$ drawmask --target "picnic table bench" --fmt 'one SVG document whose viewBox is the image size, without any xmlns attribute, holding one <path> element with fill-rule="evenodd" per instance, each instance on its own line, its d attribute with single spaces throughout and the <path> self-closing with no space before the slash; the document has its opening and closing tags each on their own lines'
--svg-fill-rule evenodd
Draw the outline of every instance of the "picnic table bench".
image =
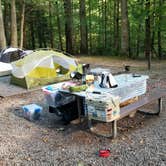
<svg viewBox="0 0 166 166">
<path fill-rule="evenodd" d="M 109 138 L 111 135 L 111 137 L 116 138 L 117 136 L 117 124 L 118 120 L 119 120 L 129 115 L 137 110 L 140 111 L 140 110 L 139 109 L 144 106 L 151 103 L 156 100 L 158 101 L 158 108 L 157 112 L 154 113 L 146 112 L 141 111 L 143 113 L 151 115 L 159 115 L 159 114 L 162 110 L 162 97 L 166 96 L 166 90 L 156 89 L 154 89 L 154 90 L 145 96 L 142 97 L 137 101 L 121 108 L 120 109 L 120 117 L 117 119 L 110 122 L 111 124 L 112 122 L 112 131 L 110 136 L 109 134 Z M 91 131 L 94 132 L 93 130 L 92 121 L 91 119 L 88 119 L 88 124 Z M 108 121 L 107 123 L 109 123 Z"/>
</svg>

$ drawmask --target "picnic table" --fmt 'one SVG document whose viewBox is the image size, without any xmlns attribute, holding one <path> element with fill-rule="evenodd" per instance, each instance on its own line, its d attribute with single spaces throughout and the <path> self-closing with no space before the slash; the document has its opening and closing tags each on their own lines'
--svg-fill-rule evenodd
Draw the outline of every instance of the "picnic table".
<svg viewBox="0 0 166 166">
<path fill-rule="evenodd" d="M 133 75 L 131 74 L 123 74 L 115 76 L 115 78 L 118 84 L 118 87 L 114 88 L 103 88 L 99 87 L 99 83 L 98 82 L 94 82 L 94 87 L 93 92 L 86 91 L 76 92 L 72 92 L 72 93 L 67 90 L 62 89 L 62 85 L 66 82 L 63 82 L 51 85 L 52 89 L 50 92 L 48 89 L 47 92 L 49 91 L 49 93 L 54 94 L 58 91 L 68 94 L 74 95 L 76 97 L 78 110 L 78 116 L 81 123 L 81 113 L 80 102 L 80 98 L 84 98 L 88 97 L 86 96 L 95 92 L 100 93 L 98 94 L 107 93 L 116 96 L 120 96 L 120 103 L 122 103 L 126 101 L 135 97 L 141 96 L 146 93 L 146 84 L 147 80 L 149 77 L 145 75 L 140 75 L 137 77 L 133 77 Z M 158 115 L 159 113 L 162 109 L 162 97 L 166 95 L 166 91 L 156 90 L 156 91 L 149 95 L 149 97 L 144 97 L 140 99 L 134 103 L 132 103 L 120 109 L 120 117 L 109 122 L 113 123 L 112 124 L 112 136 L 115 138 L 117 135 L 117 121 L 126 116 L 130 114 L 141 107 L 157 99 L 158 101 L 159 106 L 159 110 L 156 114 Z M 92 132 L 93 130 L 92 119 L 88 118 L 89 129 L 90 128 Z M 43 90 L 47 89 L 47 87 L 44 87 Z"/>
</svg>

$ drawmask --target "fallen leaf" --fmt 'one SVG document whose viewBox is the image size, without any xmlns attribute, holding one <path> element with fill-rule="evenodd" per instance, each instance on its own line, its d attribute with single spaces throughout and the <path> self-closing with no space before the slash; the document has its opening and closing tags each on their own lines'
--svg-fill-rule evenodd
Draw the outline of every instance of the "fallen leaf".
<svg viewBox="0 0 166 166">
<path fill-rule="evenodd" d="M 76 166 L 85 166 L 83 162 L 81 161 L 77 163 L 79 164 Z"/>
<path fill-rule="evenodd" d="M 144 140 L 142 138 L 140 141 L 140 144 L 143 144 L 144 142 Z"/>
<path fill-rule="evenodd" d="M 41 139 L 44 141 L 42 142 L 47 143 L 48 142 L 48 138 L 46 137 L 45 137 Z"/>
<path fill-rule="evenodd" d="M 24 158 L 25 160 L 30 161 L 32 159 L 29 157 Z"/>
<path fill-rule="evenodd" d="M 122 137 L 122 140 L 125 140 L 125 137 Z"/>
<path fill-rule="evenodd" d="M 55 129 L 58 131 L 64 131 L 66 129 L 62 127 L 60 128 Z"/>
</svg>

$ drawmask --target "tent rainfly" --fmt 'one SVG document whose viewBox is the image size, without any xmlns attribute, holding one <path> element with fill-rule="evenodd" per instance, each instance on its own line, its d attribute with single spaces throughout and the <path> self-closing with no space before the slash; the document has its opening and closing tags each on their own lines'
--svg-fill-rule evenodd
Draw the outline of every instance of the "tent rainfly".
<svg viewBox="0 0 166 166">
<path fill-rule="evenodd" d="M 39 86 L 62 81 L 70 79 L 70 73 L 73 71 L 78 70 L 79 66 L 74 59 L 67 56 L 62 53 L 54 51 L 47 51 L 39 50 L 41 51 L 36 51 L 26 56 L 22 59 L 19 60 L 12 63 L 13 70 L 12 71 L 11 83 L 27 88 L 27 89 Z"/>
</svg>

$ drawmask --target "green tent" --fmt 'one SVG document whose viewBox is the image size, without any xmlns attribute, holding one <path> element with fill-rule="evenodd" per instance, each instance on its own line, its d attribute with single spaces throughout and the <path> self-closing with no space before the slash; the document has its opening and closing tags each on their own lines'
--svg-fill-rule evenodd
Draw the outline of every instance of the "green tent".
<svg viewBox="0 0 166 166">
<path fill-rule="evenodd" d="M 12 71 L 11 83 L 27 88 L 27 89 L 39 86 L 62 81 L 70 79 L 70 75 L 71 71 L 80 70 L 78 69 L 80 65 L 77 65 L 76 61 L 72 58 L 67 56 L 62 53 L 54 51 L 46 51 L 40 50 L 42 51 L 36 51 L 21 59 L 12 63 L 13 70 Z"/>
</svg>

